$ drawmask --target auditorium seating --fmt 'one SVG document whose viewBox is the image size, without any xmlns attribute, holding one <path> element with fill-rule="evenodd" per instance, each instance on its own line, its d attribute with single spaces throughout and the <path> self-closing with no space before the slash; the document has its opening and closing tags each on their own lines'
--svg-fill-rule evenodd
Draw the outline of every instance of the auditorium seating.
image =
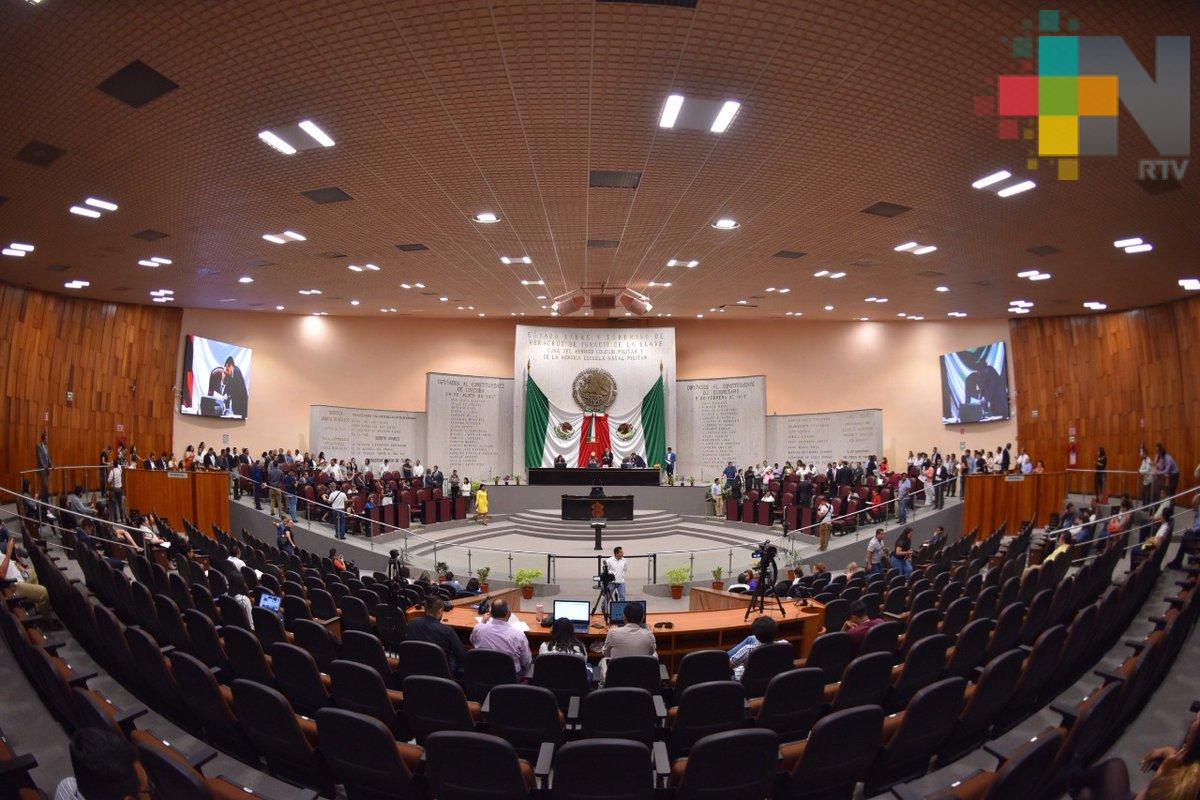
<svg viewBox="0 0 1200 800">
<path fill-rule="evenodd" d="M 784 762 L 776 777 L 783 797 L 842 796 L 859 781 L 878 791 L 953 760 L 1020 721 L 1079 677 L 1119 637 L 1155 583 L 1165 551 L 1157 550 L 1116 586 L 1109 583 L 1122 551 L 1116 538 L 1066 581 L 1045 569 L 1021 575 L 1031 533 L 1026 527 L 1001 552 L 999 531 L 976 542 L 955 543 L 930 554 L 927 566 L 905 580 L 893 574 L 869 584 L 905 590 L 903 606 L 859 654 L 837 628 L 818 637 L 806 659 L 795 662 L 789 645 L 760 647 L 740 683 L 731 680 L 727 655 L 719 651 L 689 653 L 666 684 L 652 661 L 617 668 L 618 682 L 637 685 L 593 690 L 570 673 L 571 656 L 538 656 L 533 686 L 482 662 L 466 686 L 483 701 L 475 701 L 449 676 L 433 676 L 418 642 L 406 642 L 388 655 L 375 617 L 368 632 L 327 626 L 296 612 L 290 625 L 246 627 L 240 605 L 192 603 L 183 611 L 174 592 L 139 603 L 141 576 L 130 581 L 81 545 L 73 550 L 94 598 L 62 579 L 30 529 L 24 532 L 25 544 L 48 585 L 56 613 L 101 664 L 155 710 L 237 758 L 265 764 L 270 773 L 323 792 L 370 777 L 346 776 L 364 763 L 359 752 L 322 743 L 321 719 L 330 731 L 355 729 L 381 753 L 387 749 L 379 734 L 391 736 L 395 758 L 379 758 L 380 771 L 396 777 L 399 792 L 426 782 L 437 797 L 478 796 L 485 786 L 533 790 L 535 745 L 592 737 L 596 754 L 608 738 L 665 743 L 679 771 L 670 781 L 679 796 L 697 796 L 702 789 L 687 777 L 706 768 L 694 762 L 716 737 L 752 731 L 783 742 Z M 1158 628 L 1083 702 L 1062 710 L 1061 743 L 1045 772 L 1059 786 L 1071 764 L 1094 756 L 1117 725 L 1136 710 L 1173 659 L 1196 615 L 1195 569 L 1170 601 Z M 76 715 L 70 689 L 87 682 L 35 641 L 13 611 L 0 611 L 6 640 L 39 677 L 49 706 L 64 718 Z M 311 606 L 313 591 L 368 593 L 374 577 L 352 583 L 326 571 L 305 552 L 289 558 L 246 536 L 242 543 L 279 571 L 291 596 Z M 231 537 L 193 540 L 215 566 Z M 835 601 L 867 580 L 830 580 Z M 1004 586 L 1013 586 L 998 616 L 982 616 L 979 603 L 998 605 Z M 991 563 L 985 579 L 972 584 L 967 566 Z M 657 779 L 651 756 L 639 755 L 650 788 Z M 552 757 L 570 765 L 577 752 L 560 746 Z M 468 776 L 449 768 L 454 760 L 479 766 Z M 193 586 L 213 579 L 185 565 Z M 654 689 L 674 706 L 660 715 Z M 728 779 L 746 780 L 747 772 L 730 769 Z M 156 581 L 144 563 L 133 572 Z M 767 741 L 745 739 L 749 753 Z M 402 674 L 402 692 L 387 687 Z M 223 618 L 210 620 L 199 605 Z"/>
</svg>

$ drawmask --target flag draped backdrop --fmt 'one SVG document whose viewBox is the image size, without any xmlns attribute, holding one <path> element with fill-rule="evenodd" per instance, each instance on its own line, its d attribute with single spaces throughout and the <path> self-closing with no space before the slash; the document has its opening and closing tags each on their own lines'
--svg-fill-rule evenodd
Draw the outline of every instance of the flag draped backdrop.
<svg viewBox="0 0 1200 800">
<path fill-rule="evenodd" d="M 569 465 L 585 466 L 593 450 L 599 460 L 606 447 L 611 447 L 618 461 L 627 455 L 643 454 L 647 465 L 662 464 L 665 457 L 665 411 L 664 380 L 662 374 L 637 405 L 620 415 L 573 413 L 552 404 L 531 375 L 527 375 L 525 401 L 525 468 L 552 467 L 557 456 L 562 455 Z"/>
</svg>

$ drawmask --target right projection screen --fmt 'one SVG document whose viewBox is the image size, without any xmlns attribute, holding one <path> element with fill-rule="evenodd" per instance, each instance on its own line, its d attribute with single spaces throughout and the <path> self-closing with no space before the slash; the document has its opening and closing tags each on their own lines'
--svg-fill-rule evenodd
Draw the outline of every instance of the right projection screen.
<svg viewBox="0 0 1200 800">
<path fill-rule="evenodd" d="M 1008 419 L 1010 415 L 1006 343 L 1003 340 L 946 354 L 940 357 L 942 385 L 942 422 L 946 424 L 985 422 Z"/>
</svg>

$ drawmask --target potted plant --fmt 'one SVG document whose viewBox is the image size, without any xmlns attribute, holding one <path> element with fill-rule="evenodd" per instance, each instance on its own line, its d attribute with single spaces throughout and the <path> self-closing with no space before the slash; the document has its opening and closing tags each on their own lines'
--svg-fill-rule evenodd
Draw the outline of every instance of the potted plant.
<svg viewBox="0 0 1200 800">
<path fill-rule="evenodd" d="M 541 569 L 518 569 L 514 576 L 514 583 L 522 589 L 522 598 L 531 600 L 534 594 L 533 581 L 542 576 Z"/>
<path fill-rule="evenodd" d="M 722 579 L 724 573 L 722 566 L 717 566 L 712 571 L 712 578 L 713 576 L 712 587 L 715 590 L 722 590 L 724 586 Z"/>
<path fill-rule="evenodd" d="M 689 476 L 688 478 L 688 482 L 690 487 L 694 487 L 695 483 L 695 477 L 693 476 Z"/>
<path fill-rule="evenodd" d="M 481 593 L 487 593 L 489 590 L 489 586 L 487 580 L 490 574 L 490 567 L 483 566 L 485 567 L 479 567 L 476 571 L 476 575 L 480 583 L 480 587 Z"/>
<path fill-rule="evenodd" d="M 682 596 L 683 585 L 689 580 L 691 573 L 689 566 L 680 566 L 667 570 L 665 574 L 670 588 L 672 599 L 680 599 Z"/>
<path fill-rule="evenodd" d="M 518 474 L 513 475 L 515 484 L 519 486 L 521 483 L 521 476 Z"/>
<path fill-rule="evenodd" d="M 439 583 L 445 581 L 445 575 L 449 570 L 447 563 L 439 561 L 435 565 L 435 570 L 438 576 Z"/>
<path fill-rule="evenodd" d="M 498 486 L 500 481 L 500 477 L 501 476 L 497 475 L 493 477 L 494 485 Z"/>
</svg>

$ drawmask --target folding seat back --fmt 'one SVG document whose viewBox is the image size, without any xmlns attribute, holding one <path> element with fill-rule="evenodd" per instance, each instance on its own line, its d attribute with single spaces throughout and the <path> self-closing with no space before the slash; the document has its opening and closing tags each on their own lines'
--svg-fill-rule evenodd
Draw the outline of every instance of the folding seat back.
<svg viewBox="0 0 1200 800">
<path fill-rule="evenodd" d="M 830 706 L 832 712 L 863 705 L 881 705 L 889 689 L 892 672 L 893 660 L 891 655 L 886 653 L 873 653 L 857 657 L 846 667 Z"/>
<path fill-rule="evenodd" d="M 136 750 L 138 762 L 152 786 L 156 797 L 169 798 L 173 800 L 213 800 L 214 795 L 203 776 L 182 757 L 173 753 L 163 746 L 153 744 L 145 738 L 140 738 L 134 744 Z"/>
<path fill-rule="evenodd" d="M 919 641 L 908 651 L 899 676 L 888 697 L 885 710 L 896 711 L 905 707 L 917 691 L 942 677 L 946 660 L 946 653 L 953 640 L 943 634 L 934 634 Z"/>
<path fill-rule="evenodd" d="M 961 677 L 968 680 L 973 674 L 976 668 L 983 662 L 995 623 L 993 619 L 984 618 L 971 621 L 960 631 L 955 642 L 954 650 L 946 667 L 945 674 L 949 677 Z"/>
<path fill-rule="evenodd" d="M 572 697 L 584 697 L 588 692 L 591 685 L 584 660 L 573 655 L 562 653 L 546 653 L 538 655 L 534 660 L 531 684 L 551 690 L 557 698 L 561 709 L 566 709 Z"/>
<path fill-rule="evenodd" d="M 159 594 L 154 597 L 160 630 L 164 638 L 163 644 L 172 646 L 187 652 L 192 652 L 190 640 L 178 607 L 171 598 L 165 595 Z"/>
<path fill-rule="evenodd" d="M 285 594 L 281 599 L 281 608 L 284 620 L 284 628 L 288 631 L 292 631 L 294 623 L 297 619 L 312 620 L 311 610 L 307 600 L 298 594 Z"/>
<path fill-rule="evenodd" d="M 781 741 L 792 741 L 804 738 L 821 713 L 824 700 L 825 677 L 823 671 L 815 668 L 791 670 L 775 676 L 768 684 L 760 707 L 757 713 L 756 726 L 774 731 Z"/>
<path fill-rule="evenodd" d="M 1020 643 L 1021 627 L 1023 623 L 1026 608 L 1024 604 L 1019 602 L 1014 602 L 1005 607 L 998 618 L 996 627 L 993 632 L 986 656 L 986 658 L 991 659 L 1015 647 Z"/>
<path fill-rule="evenodd" d="M 1004 709 L 994 724 L 994 736 L 1006 732 L 1019 723 L 1038 706 L 1042 693 L 1053 674 L 1067 637 L 1067 627 L 1059 625 L 1046 630 L 1036 641 L 1024 662 L 1021 674 Z"/>
<path fill-rule="evenodd" d="M 251 624 L 251 618 L 232 596 L 224 594 L 216 597 L 215 601 L 220 613 L 221 624 L 234 625 L 249 629 Z"/>
<path fill-rule="evenodd" d="M 403 684 L 405 717 L 418 743 L 423 745 L 429 735 L 438 731 L 471 731 L 475 729 L 475 723 L 462 688 L 456 683 L 448 679 L 423 675 L 413 675 L 405 678 Z"/>
<path fill-rule="evenodd" d="M 826 632 L 840 632 L 849 615 L 850 601 L 839 598 L 826 603 L 825 611 L 825 623 L 824 628 Z"/>
<path fill-rule="evenodd" d="M 229 663 L 220 637 L 212 620 L 195 607 L 187 610 L 184 615 L 188 636 L 192 646 L 191 652 L 210 667 L 222 669 L 228 676 Z"/>
<path fill-rule="evenodd" d="M 238 679 L 232 683 L 233 701 L 238 719 L 249 738 L 264 757 L 271 773 L 282 779 L 316 788 L 324 795 L 332 796 L 334 788 L 333 777 L 319 752 L 311 745 L 287 699 L 275 689 L 248 680 Z"/>
<path fill-rule="evenodd" d="M 760 645 L 749 653 L 741 679 L 747 697 L 761 697 L 765 692 L 767 684 L 774 676 L 793 669 L 793 663 L 795 654 L 793 645 L 789 642 L 776 642 Z"/>
<path fill-rule="evenodd" d="M 885 653 L 893 657 L 898 650 L 898 640 L 904 628 L 904 624 L 896 620 L 888 620 L 872 627 L 868 630 L 858 654 L 860 656 L 875 653 Z"/>
<path fill-rule="evenodd" d="M 463 731 L 440 731 L 429 736 L 425 744 L 426 772 L 433 795 L 442 800 L 525 800 L 533 787 L 532 771 L 525 772 L 513 747 L 502 739 L 486 734 Z M 463 765 L 470 765 L 470 769 L 464 769 Z"/>
<path fill-rule="evenodd" d="M 199 723 L 184 704 L 178 687 L 157 642 L 147 633 L 140 628 L 131 626 L 125 629 L 126 640 L 140 682 L 146 689 L 151 706 L 186 730 L 193 732 L 199 729 Z"/>
<path fill-rule="evenodd" d="M 231 753 L 241 760 L 257 764 L 259 760 L 258 754 L 242 729 L 232 709 L 232 693 L 228 688 L 220 687 L 208 666 L 189 654 L 173 651 L 168 657 L 172 665 L 172 672 L 185 703 L 201 723 L 209 741 L 224 751 Z"/>
<path fill-rule="evenodd" d="M 419 759 L 421 751 L 413 745 L 397 743 L 388 727 L 373 717 L 327 706 L 316 713 L 316 719 L 322 753 L 339 781 L 346 789 L 348 797 L 354 800 L 389 800 L 397 798 L 419 797 L 407 759 Z"/>
<path fill-rule="evenodd" d="M 450 679 L 451 675 L 445 652 L 438 646 L 430 642 L 413 640 L 408 640 L 400 643 L 397 652 L 399 659 L 398 673 L 402 680 L 410 676 L 429 676 Z"/>
<path fill-rule="evenodd" d="M 296 712 L 312 718 L 317 711 L 331 703 L 330 696 L 323 683 L 316 663 L 308 651 L 296 645 L 280 643 L 271 646 L 272 665 L 278 687 L 288 699 Z"/>
<path fill-rule="evenodd" d="M 320 671 L 327 672 L 330 664 L 339 657 L 337 644 L 332 635 L 322 624 L 313 620 L 296 619 L 293 623 L 293 630 L 294 642 L 305 650 L 311 655 Z"/>
<path fill-rule="evenodd" d="M 698 740 L 710 734 L 740 727 L 745 719 L 745 699 L 741 685 L 733 681 L 713 681 L 693 685 L 684 690 L 678 698 L 677 712 L 669 736 L 668 747 L 673 758 L 685 756 Z"/>
<path fill-rule="evenodd" d="M 957 637 L 959 633 L 965 626 L 970 619 L 973 603 L 969 597 L 960 597 L 951 603 L 943 612 L 943 616 L 940 627 L 940 632 L 952 638 Z"/>
<path fill-rule="evenodd" d="M 359 597 L 349 593 L 337 602 L 341 611 L 341 625 L 343 631 L 351 630 L 374 634 L 375 630 L 370 617 L 369 608 L 365 601 Z"/>
<path fill-rule="evenodd" d="M 276 643 L 290 641 L 286 631 L 284 622 L 276 612 L 257 606 L 252 607 L 253 630 L 263 647 L 267 648 Z"/>
<path fill-rule="evenodd" d="M 564 741 L 563 719 L 553 692 L 547 689 L 526 684 L 513 683 L 494 686 L 487 697 L 488 704 L 487 719 L 489 732 L 506 740 L 513 746 L 521 757 L 532 762 L 536 760 L 542 743 L 549 742 L 558 745 Z"/>
<path fill-rule="evenodd" d="M 373 634 L 356 631 L 343 630 L 341 640 L 341 658 L 369 666 L 377 672 L 388 688 L 399 690 L 399 680 L 393 673 L 380 639 Z M 508 662 L 511 670 L 511 658 L 502 654 L 498 654 Z"/>
<path fill-rule="evenodd" d="M 883 712 L 879 706 L 861 706 L 828 714 L 817 722 L 806 741 L 795 746 L 802 751 L 790 774 L 784 796 L 792 800 L 814 797 L 824 798 L 849 797 L 875 757 L 881 740 Z"/>
<path fill-rule="evenodd" d="M 728 654 L 722 650 L 698 650 L 686 654 L 681 660 L 675 677 L 674 690 L 676 702 L 685 690 L 693 685 L 714 681 L 728 681 L 732 677 Z"/>
<path fill-rule="evenodd" d="M 945 766 L 978 746 L 986 737 L 988 731 L 1006 704 L 1021 672 L 1024 655 L 1021 650 L 1010 650 L 986 664 L 974 686 L 968 688 L 964 707 L 956 722 L 952 732 L 943 745 L 938 756 L 938 766 Z"/>
<path fill-rule="evenodd" d="M 634 688 L 605 688 L 588 694 L 582 701 L 581 710 L 582 722 L 581 737 L 586 738 L 607 738 L 635 740 L 649 746 L 656 740 L 657 719 L 652 695 L 644 689 Z"/>
<path fill-rule="evenodd" d="M 310 588 L 308 594 L 311 610 L 315 619 L 326 620 L 339 616 L 338 608 L 330 592 L 323 588 Z"/>
<path fill-rule="evenodd" d="M 499 651 L 475 648 L 465 653 L 463 668 L 463 688 L 469 700 L 482 703 L 491 691 L 498 686 L 520 684 L 512 658 L 507 654 Z M 611 682 L 613 664 L 626 658 L 610 659 L 607 679 Z M 657 665 L 657 659 L 647 656 L 638 658 L 648 658 Z M 657 666 L 654 678 L 658 679 Z M 661 680 L 658 687 L 661 693 Z"/>
<path fill-rule="evenodd" d="M 1053 592 L 1048 589 L 1037 593 L 1030 602 L 1023 621 L 1020 637 L 1020 643 L 1027 645 L 1032 645 L 1046 628 L 1053 599 Z"/>
<path fill-rule="evenodd" d="M 253 634 L 238 626 L 224 626 L 222 632 L 226 654 L 235 677 L 253 681 L 270 686 L 275 684 L 275 677 L 266 660 L 264 649 L 258 638 Z"/>
<path fill-rule="evenodd" d="M 555 752 L 553 764 L 553 786 L 549 797 L 564 800 L 582 800 L 586 798 L 612 798 L 616 800 L 653 800 L 655 795 L 653 777 L 650 767 L 651 753 L 648 744 L 619 738 L 589 738 L 585 740 L 569 742 Z M 603 770 L 596 770 L 596 764 L 604 764 Z"/>
<path fill-rule="evenodd" d="M 948 737 L 960 710 L 966 682 L 960 678 L 949 678 L 929 685 L 917 692 L 908 704 L 898 728 L 882 749 L 875 763 L 866 773 L 865 795 L 870 796 L 884 792 L 897 783 L 924 775 L 933 755 Z"/>
<path fill-rule="evenodd" d="M 329 673 L 332 680 L 332 697 L 337 707 L 374 717 L 383 723 L 390 729 L 397 740 L 406 741 L 413 738 L 402 711 L 397 711 L 386 687 L 378 673 L 369 666 L 346 660 L 336 660 L 330 666 Z"/>
<path fill-rule="evenodd" d="M 855 657 L 856 644 L 847 632 L 827 632 L 816 638 L 808 655 L 798 666 L 820 668 L 825 672 L 827 684 L 838 681 L 849 662 Z"/>
</svg>

